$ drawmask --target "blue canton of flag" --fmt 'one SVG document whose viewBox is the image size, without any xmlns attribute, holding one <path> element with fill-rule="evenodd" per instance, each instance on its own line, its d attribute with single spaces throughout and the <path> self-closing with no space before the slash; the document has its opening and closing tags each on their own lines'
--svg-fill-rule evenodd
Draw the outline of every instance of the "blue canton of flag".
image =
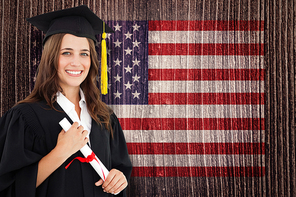
<svg viewBox="0 0 296 197">
<path fill-rule="evenodd" d="M 110 21 L 106 23 L 116 32 L 112 34 L 108 34 L 106 39 L 108 58 L 108 94 L 102 96 L 102 99 L 105 103 L 110 105 L 115 104 L 148 104 L 148 25 L 147 21 Z"/>
</svg>

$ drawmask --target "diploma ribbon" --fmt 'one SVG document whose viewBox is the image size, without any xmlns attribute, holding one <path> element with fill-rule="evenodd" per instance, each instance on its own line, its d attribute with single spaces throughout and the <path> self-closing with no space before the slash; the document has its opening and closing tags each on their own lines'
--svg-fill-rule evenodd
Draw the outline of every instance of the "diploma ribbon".
<svg viewBox="0 0 296 197">
<path fill-rule="evenodd" d="M 93 152 L 85 158 L 81 157 L 76 157 L 64 168 L 66 169 L 70 166 L 72 162 L 76 159 L 83 163 L 89 163 L 93 161 L 93 160 L 97 161 L 101 168 L 102 173 L 105 181 L 106 178 L 104 172 L 99 161 L 98 161 L 94 152 Z"/>
<path fill-rule="evenodd" d="M 79 157 L 72 160 L 66 167 L 66 170 L 69 166 L 73 161 L 73 160 L 77 159 L 82 162 L 86 162 L 90 163 L 90 164 L 102 179 L 105 181 L 105 180 L 109 173 L 108 169 L 107 169 L 97 156 L 95 156 L 95 154 L 87 144 L 80 149 L 80 150 L 83 155 L 86 158 L 83 158 Z M 66 131 L 67 131 L 70 129 L 71 125 L 67 118 L 63 118 L 59 123 L 62 128 Z M 96 162 L 92 162 L 93 160 L 98 161 Z"/>
</svg>

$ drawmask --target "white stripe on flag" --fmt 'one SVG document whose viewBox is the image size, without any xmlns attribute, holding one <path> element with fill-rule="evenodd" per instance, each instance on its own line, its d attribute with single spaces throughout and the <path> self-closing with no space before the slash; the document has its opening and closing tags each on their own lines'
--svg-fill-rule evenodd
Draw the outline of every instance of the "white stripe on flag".
<svg viewBox="0 0 296 197">
<path fill-rule="evenodd" d="M 148 63 L 149 69 L 264 69 L 264 56 L 218 56 L 220 55 L 214 56 L 206 56 L 194 55 L 190 56 L 182 55 L 177 56 L 169 55 L 150 55 L 148 58 Z"/>
<path fill-rule="evenodd" d="M 258 93 L 264 91 L 264 81 L 148 81 L 148 92 L 151 93 L 242 93 L 249 92 Z"/>
<path fill-rule="evenodd" d="M 149 43 L 264 43 L 264 33 L 261 31 L 149 31 L 148 35 L 148 39 Z"/>
<path fill-rule="evenodd" d="M 236 167 L 245 166 L 265 166 L 264 155 L 236 155 L 230 154 L 224 155 L 226 154 L 212 155 L 214 154 L 208 155 L 190 155 L 187 154 L 183 155 L 130 155 L 130 158 L 134 167 L 145 167 L 158 166 L 156 167 L 163 166 L 186 167 L 197 167 L 195 166 L 204 167 L 211 167 L 238 166 Z"/>
<path fill-rule="evenodd" d="M 125 139 L 127 143 L 249 143 L 247 142 L 257 143 L 264 142 L 264 130 L 260 131 L 261 130 L 124 130 Z"/>
<path fill-rule="evenodd" d="M 109 105 L 114 111 L 117 116 L 121 118 L 260 118 L 263 113 L 264 115 L 264 109 L 263 105 Z"/>
</svg>

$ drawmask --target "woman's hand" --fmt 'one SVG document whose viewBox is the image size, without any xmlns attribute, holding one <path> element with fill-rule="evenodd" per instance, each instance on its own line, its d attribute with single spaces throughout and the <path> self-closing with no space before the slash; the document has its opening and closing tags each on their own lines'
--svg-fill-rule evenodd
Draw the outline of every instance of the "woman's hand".
<svg viewBox="0 0 296 197">
<path fill-rule="evenodd" d="M 127 187 L 128 184 L 125 176 L 122 172 L 116 169 L 112 169 L 109 173 L 105 181 L 105 183 L 101 178 L 97 183 L 96 181 L 95 185 L 98 186 L 102 185 L 103 191 L 109 193 L 116 194 L 120 192 Z"/>
<path fill-rule="evenodd" d="M 37 187 L 53 172 L 64 162 L 73 154 L 75 153 L 85 145 L 88 141 L 86 137 L 88 132 L 85 129 L 84 131 L 82 126 L 80 126 L 76 121 L 66 133 L 63 129 L 59 134 L 57 144 L 55 148 L 48 154 L 41 159 L 38 164 L 38 171 L 37 176 L 36 187 Z"/>
<path fill-rule="evenodd" d="M 86 130 L 84 130 L 83 126 L 78 126 L 80 125 L 76 122 L 75 121 L 67 132 L 66 132 L 63 130 L 60 132 L 58 137 L 57 144 L 55 148 L 60 151 L 60 154 L 63 155 L 68 158 L 79 150 L 88 142 L 88 138 L 86 137 L 88 133 L 88 131 Z"/>
</svg>

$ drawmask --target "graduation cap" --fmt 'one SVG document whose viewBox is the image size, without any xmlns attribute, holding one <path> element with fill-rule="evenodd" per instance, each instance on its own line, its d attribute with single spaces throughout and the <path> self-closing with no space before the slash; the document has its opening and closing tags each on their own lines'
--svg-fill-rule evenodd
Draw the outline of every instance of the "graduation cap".
<svg viewBox="0 0 296 197">
<path fill-rule="evenodd" d="M 82 5 L 77 7 L 55 11 L 39 15 L 26 19 L 30 23 L 35 26 L 46 34 L 42 44 L 44 44 L 47 38 L 52 35 L 59 33 L 69 33 L 79 37 L 85 37 L 90 38 L 96 42 L 95 35 L 105 33 L 103 32 L 110 33 L 114 33 L 114 31 L 108 26 L 94 13 L 85 5 Z"/>
<path fill-rule="evenodd" d="M 95 35 L 102 34 L 102 38 L 103 38 L 101 43 L 102 47 L 101 60 L 101 90 L 102 94 L 107 94 L 108 90 L 107 62 L 106 43 L 105 39 L 106 37 L 106 33 L 114 33 L 114 31 L 108 26 L 95 14 L 85 5 L 82 5 L 77 7 L 55 11 L 39 15 L 26 19 L 29 22 L 45 33 L 45 37 L 43 41 L 43 45 L 46 42 L 47 38 L 54 34 L 63 33 L 67 33 L 72 34 L 79 37 L 84 37 L 92 39 L 96 43 L 96 39 Z"/>
</svg>

